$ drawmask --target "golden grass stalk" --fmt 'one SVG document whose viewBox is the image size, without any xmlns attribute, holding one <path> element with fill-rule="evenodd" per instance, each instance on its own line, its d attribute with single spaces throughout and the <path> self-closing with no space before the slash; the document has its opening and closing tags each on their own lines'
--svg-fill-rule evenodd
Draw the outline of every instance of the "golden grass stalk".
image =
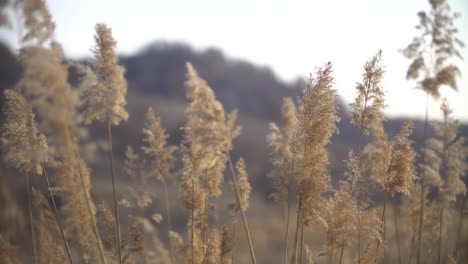
<svg viewBox="0 0 468 264">
<path fill-rule="evenodd" d="M 300 234 L 302 225 L 309 226 L 318 219 L 318 213 L 325 203 L 325 198 L 321 195 L 330 190 L 330 176 L 327 168 L 329 161 L 326 146 L 336 129 L 336 123 L 339 119 L 336 115 L 336 91 L 332 89 L 333 79 L 331 75 L 332 71 L 332 67 L 331 63 L 327 63 L 324 67 L 317 70 L 314 76 L 310 78 L 309 82 L 304 91 L 298 108 L 297 117 L 298 121 L 295 134 L 298 140 L 294 143 L 293 152 L 297 159 L 297 165 L 300 169 L 298 181 L 299 187 L 297 192 L 298 198 L 298 208 L 296 229 L 291 262 L 296 263 L 297 259 L 297 255 L 301 256 L 302 252 L 296 253 L 300 240 Z"/>
<path fill-rule="evenodd" d="M 116 43 L 112 36 L 111 29 L 103 24 L 97 24 L 95 38 L 96 46 L 93 51 L 94 53 L 94 62 L 92 72 L 89 71 L 83 83 L 83 98 L 85 107 L 84 118 L 85 123 L 90 123 L 95 120 L 102 121 L 106 123 L 108 143 L 108 154 L 112 183 L 114 211 L 116 222 L 116 229 L 119 263 L 122 263 L 120 220 L 117 198 L 116 178 L 113 154 L 112 137 L 112 125 L 118 125 L 120 122 L 128 119 L 128 114 L 124 108 L 126 104 L 127 83 L 124 77 L 124 68 L 119 65 L 117 56 L 115 52 Z"/>
<path fill-rule="evenodd" d="M 51 187 L 44 163 L 42 161 L 41 164 L 43 175 L 47 184 L 48 192 L 49 192 L 49 196 L 52 202 L 53 208 L 55 215 L 56 220 L 58 224 L 60 231 L 67 253 L 70 263 L 73 263 L 71 256 L 70 249 L 64 233 L 64 230 L 62 224 L 55 201 L 54 195 L 53 195 Z"/>
<path fill-rule="evenodd" d="M 37 252 L 35 234 L 35 230 L 33 218 L 32 204 L 31 189 L 30 181 L 30 177 L 28 172 L 26 172 L 26 186 L 27 192 L 28 208 L 28 212 L 30 228 L 31 236 L 31 240 L 33 252 L 33 262 L 34 264 L 37 260 Z"/>
<path fill-rule="evenodd" d="M 193 239 L 195 234 L 194 226 L 195 216 L 198 217 L 197 221 L 201 226 L 206 235 L 208 231 L 206 220 L 208 219 L 206 206 L 208 202 L 208 195 L 218 197 L 221 193 L 221 184 L 223 180 L 223 173 L 228 156 L 232 146 L 232 140 L 238 136 L 240 132 L 239 128 L 234 125 L 238 114 L 235 110 L 226 116 L 223 106 L 216 98 L 212 90 L 204 79 L 200 77 L 194 67 L 189 63 L 187 63 L 187 81 L 185 82 L 186 94 L 188 104 L 186 111 L 189 117 L 184 128 L 184 138 L 181 148 L 183 154 L 184 168 L 184 177 L 182 185 L 182 190 L 184 193 L 184 201 L 187 209 L 191 210 L 191 220 L 192 254 L 194 254 L 195 248 Z M 201 187 L 199 177 L 205 174 L 205 185 Z"/>
<path fill-rule="evenodd" d="M 249 228 L 247 219 L 245 213 L 245 211 L 248 205 L 248 198 L 246 198 L 246 192 L 242 192 L 241 190 L 246 190 L 251 188 L 244 185 L 245 181 L 244 180 L 241 187 L 241 183 L 236 175 L 231 157 L 230 156 L 229 151 L 227 154 L 228 161 L 233 182 L 237 203 L 241 210 L 240 210 L 243 222 L 243 224 L 246 234 L 248 242 L 251 259 L 253 264 L 256 264 L 256 260 L 255 253 Z"/>
</svg>

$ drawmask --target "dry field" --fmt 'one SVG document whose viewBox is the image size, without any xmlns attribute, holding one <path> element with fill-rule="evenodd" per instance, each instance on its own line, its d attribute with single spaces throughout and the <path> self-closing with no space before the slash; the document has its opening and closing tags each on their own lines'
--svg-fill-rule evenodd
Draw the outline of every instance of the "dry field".
<svg viewBox="0 0 468 264">
<path fill-rule="evenodd" d="M 332 62 L 326 63 L 313 71 L 298 99 L 284 98 L 281 123 L 270 123 L 270 131 L 265 136 L 273 169 L 270 179 L 275 190 L 270 197 L 274 202 L 266 203 L 249 182 L 249 153 L 240 153 L 241 158 L 233 159 L 232 150 L 236 148 L 236 139 L 242 132 L 242 121 L 251 121 L 237 118 L 237 110 L 227 112 L 210 87 L 189 61 L 186 65 L 186 97 L 185 112 L 181 112 L 170 102 L 159 102 L 154 109 L 148 106 L 138 145 L 127 146 L 123 162 L 113 156 L 122 144 L 112 137 L 131 116 L 126 109 L 128 85 L 115 50 L 117 46 L 109 26 L 96 24 L 94 56 L 90 63 L 66 62 L 61 46 L 54 38 L 54 23 L 43 0 L 0 0 L 0 25 L 20 34 L 21 48 L 16 55 L 22 69 L 19 81 L 2 94 L 0 134 L 0 263 L 187 263 L 191 264 L 238 263 L 468 263 L 468 226 L 466 185 L 468 146 L 465 137 L 459 133 L 459 122 L 453 118 L 449 102 L 440 97 L 439 90 L 445 86 L 456 90 L 461 71 L 457 65 L 463 46 L 452 23 L 456 17 L 445 0 L 430 0 L 430 11 L 418 13 L 420 34 L 401 52 L 410 62 L 406 78 L 421 90 L 421 94 L 438 100 L 444 120 L 435 122 L 426 114 L 422 148 L 415 148 L 412 121 L 405 122 L 395 136 L 389 136 L 384 127 L 385 96 L 382 80 L 384 76 L 384 55 L 381 50 L 364 62 L 362 78 L 356 85 L 351 121 L 357 131 L 356 146 L 348 150 L 344 175 L 332 176 L 329 169 L 331 161 L 328 148 L 331 140 L 337 133 L 337 91 L 334 87 Z M 182 138 L 178 145 L 169 144 L 169 134 L 162 124 L 159 111 L 173 113 L 173 123 L 183 119 Z M 78 88 L 71 86 L 68 76 L 71 65 L 80 73 Z M 89 164 L 97 161 L 105 165 L 105 175 L 94 175 Z M 88 126 L 97 124 L 105 137 L 99 138 L 90 135 Z M 20 29 L 11 27 L 13 17 L 22 23 Z M 106 155 L 98 155 L 98 148 L 104 148 Z M 384 199 L 374 199 L 378 193 Z"/>
</svg>

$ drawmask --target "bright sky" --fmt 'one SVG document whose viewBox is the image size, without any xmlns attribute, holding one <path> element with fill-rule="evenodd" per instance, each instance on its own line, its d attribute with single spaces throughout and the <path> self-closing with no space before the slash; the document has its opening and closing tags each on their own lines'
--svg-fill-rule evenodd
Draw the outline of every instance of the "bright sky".
<svg viewBox="0 0 468 264">
<path fill-rule="evenodd" d="M 281 79 L 288 81 L 300 76 L 306 76 L 317 67 L 330 60 L 334 66 L 336 88 L 349 103 L 355 96 L 355 83 L 361 80 L 364 62 L 382 48 L 386 69 L 384 85 L 387 92 L 386 102 L 388 106 L 386 113 L 390 116 L 424 116 L 425 96 L 422 91 L 413 89 L 414 83 L 404 80 L 408 62 L 398 51 L 406 46 L 416 34 L 414 27 L 418 22 L 417 11 L 429 9 L 428 0 L 398 0 L 386 1 L 364 0 L 343 1 L 333 0 L 322 1 L 310 0 L 305 1 L 293 0 L 284 1 L 268 0 L 241 0 L 231 1 L 209 0 L 186 1 L 180 0 L 161 1 L 141 0 L 82 0 L 76 1 L 46 0 L 57 25 L 56 37 L 63 45 L 68 57 L 91 56 L 90 49 L 93 45 L 94 24 L 105 23 L 112 28 L 119 52 L 129 54 L 155 40 L 180 41 L 186 42 L 198 49 L 213 47 L 221 48 L 229 57 L 245 59 L 257 64 L 271 67 Z M 458 94 L 443 88 L 443 95 L 447 96 L 457 118 L 468 121 L 468 48 L 461 51 L 466 61 L 459 65 L 464 75 L 460 80 Z M 468 45 L 468 0 L 449 0 L 453 10 L 461 13 L 462 17 L 456 22 L 460 32 L 459 37 Z M 431 101 L 430 116 L 440 116 L 437 103 Z"/>
</svg>

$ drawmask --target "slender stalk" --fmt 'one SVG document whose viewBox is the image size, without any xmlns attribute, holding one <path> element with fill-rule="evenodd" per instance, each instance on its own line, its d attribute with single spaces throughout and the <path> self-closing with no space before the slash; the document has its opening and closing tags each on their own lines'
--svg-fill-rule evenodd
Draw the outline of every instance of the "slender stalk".
<svg viewBox="0 0 468 264">
<path fill-rule="evenodd" d="M 360 155 L 364 129 L 365 115 L 365 114 L 367 110 L 367 104 L 369 99 L 368 96 L 370 88 L 370 85 L 368 85 L 365 94 L 364 105 L 363 110 L 361 114 L 361 118 L 359 128 L 359 137 L 357 149 L 357 158 L 360 159 Z M 357 198 L 358 222 L 358 263 L 360 264 L 361 262 L 361 218 L 361 204 L 360 202 L 361 198 L 361 194 L 359 193 Z"/>
<path fill-rule="evenodd" d="M 301 228 L 300 235 L 301 239 L 300 240 L 300 250 L 299 259 L 299 263 L 302 264 L 303 257 L 303 253 L 304 237 L 304 224 L 301 224 Z"/>
<path fill-rule="evenodd" d="M 110 165 L 111 174 L 112 178 L 113 198 L 114 206 L 114 210 L 116 221 L 117 228 L 116 226 L 117 241 L 119 262 L 121 264 L 122 264 L 121 240 L 120 222 L 118 206 L 117 198 L 116 193 L 116 184 L 115 169 L 113 155 L 112 135 L 111 124 L 110 120 L 109 119 L 107 122 L 108 148 L 109 147 L 108 153 Z"/>
<path fill-rule="evenodd" d="M 283 263 L 285 264 L 287 263 L 288 253 L 288 243 L 290 219 L 290 201 L 289 197 L 290 195 L 288 191 L 288 200 L 286 206 L 286 226 L 284 244 L 284 259 Z"/>
<path fill-rule="evenodd" d="M 385 233 L 386 226 L 385 217 L 387 200 L 388 192 L 386 186 L 384 189 L 384 201 L 382 213 L 381 220 L 381 226 L 382 230 L 381 231 L 383 239 L 383 241 L 385 241 L 386 231 Z M 380 240 L 378 240 L 377 243 L 377 251 L 379 250 L 380 246 Z M 384 259 L 385 253 L 385 249 L 384 247 L 383 257 Z M 377 256 L 375 261 L 377 264 L 378 259 Z"/>
<path fill-rule="evenodd" d="M 396 241 L 397 245 L 398 259 L 398 263 L 400 264 L 402 263 L 401 256 L 401 250 L 399 234 L 398 217 L 397 213 L 398 211 L 397 205 L 395 201 L 393 204 L 393 209 L 394 213 L 393 214 L 394 218 L 395 232 Z"/>
<path fill-rule="evenodd" d="M 30 181 L 30 177 L 28 172 L 26 172 L 26 185 L 27 195 L 28 205 L 29 217 L 31 236 L 31 240 L 33 252 L 33 259 L 32 263 L 36 263 L 37 253 L 36 245 L 35 232 L 33 218 L 32 208 L 31 189 Z"/>
<path fill-rule="evenodd" d="M 56 219 L 59 226 L 59 227 L 63 241 L 68 255 L 69 260 L 71 264 L 73 263 L 68 243 L 65 237 L 64 231 L 60 218 L 53 194 L 52 191 L 50 183 L 46 170 L 45 166 L 43 162 L 41 162 L 42 172 L 47 184 L 49 195 L 52 201 L 52 203 L 54 210 Z"/>
<path fill-rule="evenodd" d="M 194 198 L 195 186 L 194 188 L 195 182 L 193 176 L 192 178 L 192 191 L 191 195 L 192 200 L 191 213 L 191 263 L 193 264 L 194 262 L 194 220 L 195 216 L 194 203 Z"/>
<path fill-rule="evenodd" d="M 441 263 L 442 253 L 442 240 L 443 222 L 443 203 L 440 210 L 439 219 L 439 236 L 438 253 L 438 262 L 436 263 L 440 264 Z"/>
<path fill-rule="evenodd" d="M 290 221 L 290 217 L 291 199 L 292 201 L 291 192 L 292 192 L 291 187 L 291 175 L 289 175 L 288 178 L 288 195 L 286 203 L 286 229 L 284 243 L 284 259 L 283 264 L 287 264 L 288 252 L 289 232 Z M 291 170 L 293 169 L 294 165 L 294 158 L 291 166 Z"/>
<path fill-rule="evenodd" d="M 461 240 L 463 229 L 463 223 L 464 209 L 466 205 L 468 199 L 468 195 L 466 194 L 465 193 L 464 197 L 461 208 L 460 208 L 459 212 L 457 232 L 457 238 L 455 246 L 455 256 L 458 258 L 456 259 L 461 261 L 461 256 L 459 256 L 459 251 L 458 251 L 461 245 Z"/>
<path fill-rule="evenodd" d="M 169 194 L 167 184 L 165 179 L 163 178 L 162 184 L 163 182 L 164 195 L 164 199 L 166 214 L 168 231 L 172 231 L 172 223 L 171 218 L 170 205 Z M 175 258 L 173 252 L 173 246 L 168 234 L 169 248 L 171 260 L 173 263 L 175 260 Z"/>
<path fill-rule="evenodd" d="M 329 262 L 327 263 L 332 264 L 333 256 L 334 245 L 333 241 L 330 241 L 329 246 Z"/>
<path fill-rule="evenodd" d="M 418 232 L 417 255 L 417 263 L 420 264 L 421 262 L 422 241 L 423 231 L 424 210 L 425 200 L 425 192 L 424 177 L 424 168 L 421 172 L 421 181 L 420 204 L 420 209 L 419 228 Z M 426 161 L 425 152 L 427 145 L 426 141 L 427 137 L 429 120 L 429 93 L 427 93 L 426 100 L 426 105 L 425 118 L 423 134 L 423 145 L 422 164 L 424 165 Z"/>
<path fill-rule="evenodd" d="M 82 173 L 81 168 L 81 160 L 79 160 L 79 174 L 82 187 L 86 202 L 88 212 L 90 215 L 91 220 L 93 225 L 95 235 L 97 240 L 101 258 L 103 264 L 107 264 L 101 238 L 100 235 L 99 229 L 97 227 L 95 216 L 91 207 L 91 197 L 88 196 L 88 192 L 86 191 L 86 187 Z"/>
<path fill-rule="evenodd" d="M 256 260 L 253 246 L 251 236 L 249 229 L 247 220 L 245 214 L 245 213 L 241 208 L 242 220 L 243 218 L 244 227 L 247 237 L 249 245 L 250 252 L 251 258 L 253 264 L 256 264 Z M 237 177 L 235 173 L 234 167 L 229 152 L 227 152 L 227 156 L 230 169 L 232 178 L 233 180 L 234 187 L 239 205 L 240 203 L 240 194 L 238 185 L 237 181 Z"/>
<path fill-rule="evenodd" d="M 86 186 L 82 172 L 82 168 L 83 168 L 80 157 L 79 149 L 77 148 L 75 151 L 76 158 L 78 161 L 78 170 L 80 179 L 81 187 L 82 188 L 84 197 L 85 197 L 87 209 L 91 219 L 94 231 L 98 245 L 100 253 L 101 260 L 103 264 L 107 264 L 100 234 L 95 217 L 95 215 L 92 209 L 91 203 L 92 199 L 88 194 L 86 190 Z M 68 138 L 69 142 L 73 142 L 73 137 L 71 133 L 70 134 L 71 128 L 69 127 L 65 127 L 64 130 L 65 137 Z"/>
<path fill-rule="evenodd" d="M 298 209 L 298 211 L 297 216 L 295 236 L 293 252 L 292 251 L 293 256 L 292 254 L 291 264 L 295 264 L 297 260 L 297 256 L 298 244 L 300 232 L 300 228 L 302 221 L 302 213 L 303 215 L 302 208 L 302 204 L 299 200 Z"/>
<path fill-rule="evenodd" d="M 344 250 L 344 246 L 342 246 L 340 251 L 340 255 L 339 264 L 342 264 Z"/>
<path fill-rule="evenodd" d="M 204 241 L 204 246 L 207 246 L 208 238 L 209 227 L 208 226 L 208 192 L 206 196 L 205 194 L 204 205 L 204 216 L 203 229 L 204 237 L 203 235 Z M 208 181 L 207 170 L 205 170 L 205 186 L 209 185 L 208 184 Z"/>
<path fill-rule="evenodd" d="M 165 196 L 164 200 L 165 199 L 164 203 L 165 201 L 166 216 L 167 220 L 168 230 L 172 230 L 172 223 L 171 218 L 170 205 L 169 194 L 167 184 L 165 180 L 163 182 L 164 196 Z"/>
<path fill-rule="evenodd" d="M 360 264 L 361 262 L 361 219 L 360 200 L 358 197 L 358 205 L 357 203 L 358 211 L 358 263 Z"/>
</svg>

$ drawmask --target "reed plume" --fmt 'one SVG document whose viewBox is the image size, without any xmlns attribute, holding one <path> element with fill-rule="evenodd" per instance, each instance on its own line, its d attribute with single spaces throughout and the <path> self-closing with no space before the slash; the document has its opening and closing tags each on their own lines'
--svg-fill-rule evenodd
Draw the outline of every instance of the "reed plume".
<svg viewBox="0 0 468 264">
<path fill-rule="evenodd" d="M 295 136 L 297 121 L 297 111 L 294 102 L 291 98 L 287 97 L 283 99 L 282 112 L 283 125 L 280 129 L 275 123 L 270 123 L 270 132 L 267 137 L 268 142 L 272 151 L 273 164 L 275 168 L 272 174 L 273 182 L 273 186 L 276 192 L 271 195 L 276 201 L 284 204 L 285 212 L 285 228 L 284 251 L 284 256 L 283 263 L 286 264 L 288 257 L 288 248 L 290 217 L 290 210 L 293 191 L 293 184 L 298 182 L 294 176 L 297 174 L 297 168 L 294 168 L 294 162 L 293 149 L 295 145 Z"/>
<path fill-rule="evenodd" d="M 171 169 L 175 161 L 174 152 L 177 148 L 174 146 L 166 144 L 169 137 L 164 128 L 162 128 L 160 119 L 151 107 L 147 109 L 146 118 L 146 122 L 143 131 L 144 136 L 143 140 L 145 144 L 141 148 L 145 155 L 149 157 L 151 161 L 152 174 L 163 186 L 168 230 L 172 229 L 169 197 L 167 184 L 173 181 L 173 174 L 171 174 Z"/>
<path fill-rule="evenodd" d="M 292 254 L 292 262 L 296 263 L 297 259 L 296 254 L 299 237 L 299 232 L 304 225 L 311 227 L 313 222 L 316 222 L 326 201 L 324 194 L 330 190 L 330 176 L 327 168 L 329 161 L 326 147 L 336 129 L 336 123 L 339 119 L 336 114 L 336 91 L 332 88 L 333 80 L 331 75 L 332 71 L 332 67 L 331 63 L 327 63 L 324 67 L 320 68 L 316 71 L 315 76 L 310 78 L 299 104 L 297 114 L 297 142 L 294 147 L 294 154 L 297 159 L 297 165 L 300 169 L 297 194 L 298 198 L 298 208 L 294 247 Z"/>
<path fill-rule="evenodd" d="M 3 159 L 5 163 L 25 173 L 42 174 L 42 170 L 41 163 L 46 162 L 48 158 L 48 144 L 45 136 L 38 131 L 31 106 L 25 98 L 19 93 L 15 91 L 6 89 L 4 93 L 5 97 L 5 104 L 2 108 L 5 119 L 2 129 L 1 138 Z"/>
<path fill-rule="evenodd" d="M 236 201 L 235 210 L 239 210 L 245 212 L 247 209 L 249 205 L 249 200 L 250 196 L 251 188 L 250 184 L 248 180 L 248 175 L 246 169 L 244 160 L 241 158 L 237 161 L 236 165 L 237 173 L 237 184 L 238 200 Z M 233 191 L 236 192 L 236 190 Z M 235 186 L 234 189 L 236 188 Z"/>
<path fill-rule="evenodd" d="M 20 41 L 24 44 L 30 44 L 41 45 L 49 41 L 53 35 L 55 30 L 55 25 L 53 21 L 50 13 L 48 9 L 44 0 L 30 0 L 26 1 L 12 1 L 14 5 L 16 4 L 20 4 L 23 18 L 24 30 L 23 34 Z"/>
<path fill-rule="evenodd" d="M 212 229 L 210 232 L 208 245 L 207 246 L 206 254 L 203 261 L 203 264 L 219 264 L 221 259 L 221 243 L 222 243 L 220 231 L 217 229 Z"/>
<path fill-rule="evenodd" d="M 213 92 L 206 82 L 198 74 L 191 64 L 187 62 L 187 80 L 185 84 L 188 103 L 186 110 L 189 117 L 187 123 L 184 128 L 184 138 L 181 150 L 183 154 L 184 166 L 184 174 L 182 188 L 184 195 L 184 201 L 188 209 L 192 211 L 191 221 L 192 253 L 195 252 L 193 239 L 196 235 L 194 230 L 196 222 L 201 226 L 204 235 L 208 234 L 208 195 L 218 197 L 221 193 L 221 184 L 223 180 L 223 173 L 232 145 L 232 140 L 238 136 L 240 132 L 240 128 L 235 126 L 235 122 L 237 118 L 237 110 L 226 115 L 223 106 L 215 97 Z M 204 175 L 204 185 L 200 186 L 200 177 Z M 203 205 L 197 202 L 201 200 Z"/>
<path fill-rule="evenodd" d="M 382 52 L 381 50 L 365 63 L 362 81 L 357 83 L 356 87 L 357 95 L 354 102 L 351 104 L 352 110 L 352 118 L 351 123 L 355 125 L 359 130 L 359 138 L 355 154 L 350 154 L 348 162 L 348 181 L 351 186 L 350 189 L 352 196 L 356 203 L 357 223 L 357 238 L 358 250 L 357 262 L 360 263 L 366 256 L 361 256 L 362 242 L 364 227 L 362 222 L 364 214 L 371 213 L 366 211 L 369 207 L 371 202 L 369 197 L 370 187 L 366 180 L 366 172 L 367 166 L 370 161 L 377 161 L 383 165 L 388 162 L 389 152 L 389 147 L 386 143 L 387 139 L 383 126 L 384 115 L 382 110 L 385 108 L 383 87 L 381 83 L 384 75 L 384 68 L 382 64 Z M 361 153 L 362 148 L 363 136 L 372 134 L 379 150 L 378 154 L 374 153 L 379 159 L 371 159 Z M 385 171 L 380 170 L 383 167 L 378 165 L 373 167 L 378 169 L 377 175 L 382 179 L 385 175 Z M 365 250 L 369 251 L 371 248 L 367 245 Z"/>
<path fill-rule="evenodd" d="M 331 197 L 327 200 L 322 214 L 318 217 L 318 221 L 325 229 L 327 235 L 328 263 L 333 263 L 334 249 L 338 248 L 340 249 L 349 245 L 355 235 L 357 230 L 356 225 L 357 222 L 356 215 L 357 206 L 349 191 L 349 185 L 343 182 L 339 190 Z"/>
</svg>

